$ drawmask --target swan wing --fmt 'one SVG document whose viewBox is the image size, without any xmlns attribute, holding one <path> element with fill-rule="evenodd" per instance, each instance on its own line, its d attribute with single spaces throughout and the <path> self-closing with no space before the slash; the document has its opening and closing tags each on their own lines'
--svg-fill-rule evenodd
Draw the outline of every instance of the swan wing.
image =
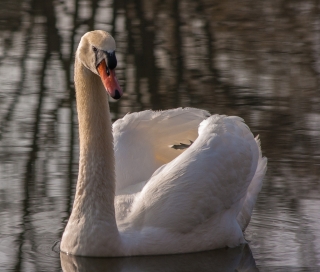
<svg viewBox="0 0 320 272">
<path fill-rule="evenodd" d="M 121 119 L 117 120 L 113 125 L 114 142 L 116 165 L 116 195 L 123 194 L 134 193 L 142 188 L 145 183 L 160 166 L 169 162 L 182 153 L 185 149 L 179 149 L 180 146 L 186 146 L 190 145 L 190 141 L 194 141 L 198 135 L 198 127 L 200 123 L 210 115 L 207 111 L 193 108 L 178 108 L 164 111 L 154 111 L 148 110 L 140 112 L 128 114 Z M 173 144 L 179 147 L 176 149 L 172 148 Z M 135 186 L 137 184 L 141 185 Z"/>
<path fill-rule="evenodd" d="M 245 231 L 245 230 L 248 225 L 250 221 L 253 209 L 257 199 L 259 193 L 262 187 L 263 179 L 265 175 L 267 168 L 267 158 L 262 156 L 260 141 L 258 135 L 255 139 L 259 148 L 259 154 L 258 165 L 254 176 L 249 186 L 246 194 L 244 198 L 241 210 L 238 215 L 237 218 L 239 224 L 242 230 Z"/>
<path fill-rule="evenodd" d="M 148 233 L 147 229 L 158 228 L 167 232 L 184 234 L 197 233 L 199 240 L 202 234 L 208 233 L 220 241 L 220 245 L 214 244 L 210 248 L 228 245 L 236 245 L 243 237 L 241 229 L 237 220 L 237 216 L 241 210 L 250 184 L 256 172 L 259 158 L 259 147 L 252 134 L 241 118 L 213 115 L 201 123 L 199 127 L 199 136 L 189 148 L 154 174 L 133 202 L 130 213 L 126 219 L 126 223 L 134 230 L 140 230 L 140 233 Z M 214 239 L 207 236 L 210 240 Z"/>
</svg>

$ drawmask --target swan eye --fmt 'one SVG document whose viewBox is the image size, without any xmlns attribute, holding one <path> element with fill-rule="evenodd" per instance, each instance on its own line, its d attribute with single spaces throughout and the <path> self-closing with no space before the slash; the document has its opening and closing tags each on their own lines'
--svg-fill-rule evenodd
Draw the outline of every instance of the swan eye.
<svg viewBox="0 0 320 272">
<path fill-rule="evenodd" d="M 93 46 L 92 47 L 93 51 L 96 52 L 97 52 L 97 48 Z"/>
</svg>

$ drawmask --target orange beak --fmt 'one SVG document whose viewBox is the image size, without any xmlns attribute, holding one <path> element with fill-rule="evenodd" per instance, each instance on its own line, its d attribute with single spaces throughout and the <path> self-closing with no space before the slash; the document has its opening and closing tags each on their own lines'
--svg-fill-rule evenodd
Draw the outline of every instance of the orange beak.
<svg viewBox="0 0 320 272">
<path fill-rule="evenodd" d="M 112 70 L 107 67 L 105 60 L 102 60 L 97 67 L 97 70 L 100 76 L 104 86 L 106 90 L 110 95 L 111 97 L 115 99 L 119 99 L 123 94 L 123 92 L 116 77 L 114 69 Z"/>
</svg>

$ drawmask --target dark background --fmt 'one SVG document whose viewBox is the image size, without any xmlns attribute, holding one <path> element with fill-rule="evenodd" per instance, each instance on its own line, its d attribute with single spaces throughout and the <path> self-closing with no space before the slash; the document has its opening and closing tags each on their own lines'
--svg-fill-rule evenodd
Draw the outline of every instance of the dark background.
<svg viewBox="0 0 320 272">
<path fill-rule="evenodd" d="M 293 267 L 307 270 L 320 265 L 320 179 L 320 2 L 311 0 L 273 0 L 265 1 L 245 0 L 241 1 L 185 0 L 106 1 L 92 0 L 1 0 L 0 17 L 0 268 L 6 271 L 61 271 L 59 254 L 50 248 L 60 239 L 71 209 L 78 168 L 78 137 L 73 78 L 74 53 L 81 36 L 89 30 L 102 29 L 110 32 L 116 40 L 118 62 L 117 75 L 126 95 L 118 102 L 110 102 L 113 119 L 121 118 L 125 113 L 147 109 L 167 109 L 177 107 L 198 107 L 214 113 L 242 116 L 255 134 L 260 134 L 263 153 L 269 158 L 268 171 L 252 219 L 246 234 L 252 254 L 260 270 L 275 268 Z"/>
</svg>

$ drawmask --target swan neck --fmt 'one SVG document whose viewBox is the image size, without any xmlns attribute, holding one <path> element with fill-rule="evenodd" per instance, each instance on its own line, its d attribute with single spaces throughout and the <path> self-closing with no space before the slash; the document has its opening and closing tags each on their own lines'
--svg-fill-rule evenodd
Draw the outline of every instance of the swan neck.
<svg viewBox="0 0 320 272">
<path fill-rule="evenodd" d="M 75 66 L 75 83 L 79 125 L 80 148 L 79 172 L 75 198 L 72 211 L 61 241 L 61 250 L 67 253 L 85 256 L 108 256 L 121 255 L 122 250 L 122 246 L 119 233 L 116 222 L 114 205 L 115 191 L 115 163 L 113 147 L 113 140 L 107 93 L 104 88 L 99 77 L 83 66 L 81 62 L 76 59 Z"/>
<path fill-rule="evenodd" d="M 79 125 L 80 147 L 79 173 L 74 208 L 79 208 L 79 211 L 85 211 L 92 208 L 98 211 L 97 215 L 102 217 L 109 216 L 108 220 L 113 220 L 115 223 L 114 208 L 115 182 L 115 160 L 114 156 L 112 128 L 109 111 L 108 96 L 99 76 L 93 73 L 82 65 L 80 61 L 76 60 L 75 67 L 75 83 Z"/>
</svg>

